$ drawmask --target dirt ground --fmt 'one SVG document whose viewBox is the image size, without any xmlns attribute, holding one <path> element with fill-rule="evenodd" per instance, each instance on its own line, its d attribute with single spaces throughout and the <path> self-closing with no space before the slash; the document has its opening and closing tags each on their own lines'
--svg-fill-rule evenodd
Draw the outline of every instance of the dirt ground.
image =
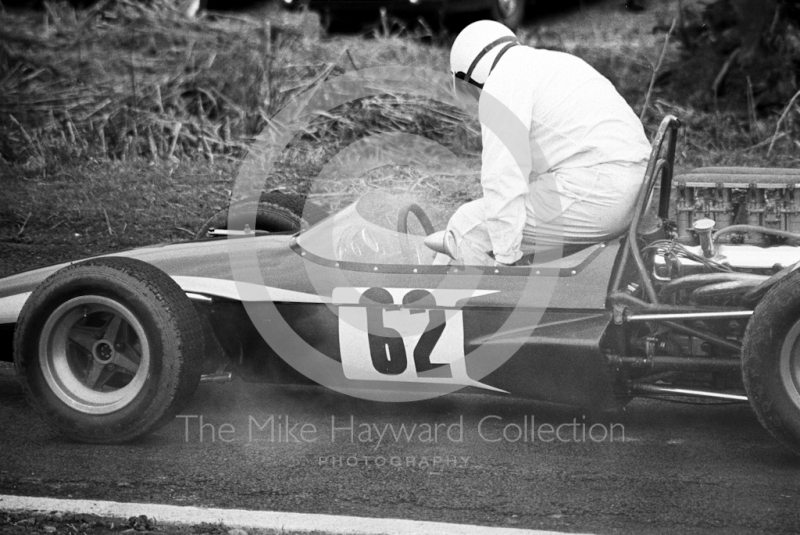
<svg viewBox="0 0 800 535">
<path fill-rule="evenodd" d="M 48 514 L 21 512 L 0 513 L 0 533 L 4 535 L 160 535 L 293 535 L 293 532 L 282 530 L 278 532 L 274 530 L 230 528 L 220 524 L 200 524 L 188 526 L 166 525 L 158 523 L 157 519 L 147 517 L 143 515 L 126 519 L 98 517 L 94 515 L 57 514 Z M 304 532 L 304 535 L 313 535 Z"/>
</svg>

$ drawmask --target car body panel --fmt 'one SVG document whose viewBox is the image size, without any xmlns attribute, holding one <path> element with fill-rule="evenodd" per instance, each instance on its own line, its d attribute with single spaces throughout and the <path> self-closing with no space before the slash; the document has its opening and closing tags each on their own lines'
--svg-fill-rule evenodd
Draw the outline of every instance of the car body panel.
<svg viewBox="0 0 800 535">
<path fill-rule="evenodd" d="M 487 393 L 508 394 L 533 399 L 582 407 L 607 408 L 617 404 L 613 373 L 606 363 L 603 352 L 604 337 L 613 315 L 608 311 L 532 310 L 522 311 L 519 325 L 507 325 L 511 310 L 495 307 L 464 307 L 462 311 L 463 331 L 459 341 L 468 380 L 463 382 L 467 387 Z M 343 365 L 344 353 L 365 342 L 351 333 L 342 338 L 341 329 L 346 319 L 341 306 L 323 306 L 307 303 L 280 303 L 275 307 L 283 319 L 308 347 L 303 351 L 298 343 L 288 363 L 262 339 L 240 304 L 236 303 L 237 310 L 224 312 L 225 322 L 213 325 L 221 338 L 234 336 L 257 341 L 257 348 L 251 350 L 256 356 L 256 373 L 269 382 L 315 383 L 289 368 L 301 358 L 320 364 L 319 358 L 335 362 L 336 383 L 357 388 L 369 388 L 370 381 L 384 389 L 406 390 L 417 385 L 397 382 L 373 369 L 370 375 L 357 378 L 348 375 Z M 335 378 L 326 375 L 326 385 Z"/>
<path fill-rule="evenodd" d="M 506 268 L 500 275 L 488 270 L 459 272 L 444 266 L 420 266 L 422 272 L 415 274 L 410 266 L 359 266 L 365 269 L 352 270 L 303 258 L 292 246 L 295 237 L 280 235 L 271 235 L 229 240 L 206 240 L 147 247 L 107 255 L 135 258 L 152 264 L 176 279 L 185 291 L 236 300 L 237 295 L 230 283 L 234 280 L 231 264 L 257 262 L 265 285 L 275 293 L 266 295 L 267 300 L 287 302 L 323 302 L 330 297 L 333 288 L 325 282 L 344 278 L 351 286 L 380 287 L 437 288 L 444 284 L 496 291 L 470 302 L 470 306 L 511 307 L 527 305 L 518 299 L 532 278 L 554 278 L 554 291 L 548 297 L 548 308 L 605 309 L 608 282 L 619 246 L 615 241 L 587 249 L 562 261 L 568 267 L 554 276 L 542 266 L 553 266 L 552 262 L 541 266 Z M 29 293 L 47 277 L 72 263 L 63 263 L 14 275 L 0 280 L 0 323 L 13 323 L 24 303 L 23 295 Z M 250 300 L 246 284 L 237 283 L 238 299 Z M 257 257 L 248 253 L 254 249 L 258 250 Z"/>
<path fill-rule="evenodd" d="M 498 329 L 493 335 L 472 337 L 468 342 L 472 347 L 499 347 L 505 345 L 517 349 L 509 360 L 481 380 L 485 384 L 530 398 L 582 407 L 606 408 L 615 405 L 614 379 L 603 357 L 601 344 L 612 317 L 611 312 L 599 311 L 592 313 L 547 309 L 530 334 L 526 331 Z M 473 314 L 465 313 L 465 328 L 469 332 L 491 331 L 500 320 L 497 313 L 470 310 Z"/>
<path fill-rule="evenodd" d="M 612 383 L 600 348 L 603 334 L 611 316 L 605 307 L 608 283 L 619 248 L 619 243 L 598 244 L 568 257 L 525 267 L 497 269 L 466 269 L 453 266 L 423 266 L 339 264 L 307 254 L 298 244 L 295 235 L 270 235 L 248 238 L 204 240 L 140 248 L 111 255 L 134 258 L 150 263 L 171 276 L 186 293 L 233 303 L 274 302 L 289 326 L 314 350 L 341 364 L 343 348 L 351 352 L 352 341 L 343 347 L 340 340 L 342 305 L 333 298 L 344 291 L 388 288 L 396 291 L 460 292 L 470 299 L 446 305 L 457 320 L 458 353 L 464 360 L 466 383 L 484 390 L 576 405 L 611 406 L 614 402 Z M 71 263 L 65 263 L 14 275 L 0 281 L 0 325 L 14 323 L 27 297 L 45 278 Z M 257 272 L 256 280 L 235 281 L 234 272 Z M 267 344 L 258 351 L 266 359 L 276 356 Z M 232 330 L 243 329 L 244 319 Z M 370 381 L 353 381 L 360 386 Z"/>
</svg>

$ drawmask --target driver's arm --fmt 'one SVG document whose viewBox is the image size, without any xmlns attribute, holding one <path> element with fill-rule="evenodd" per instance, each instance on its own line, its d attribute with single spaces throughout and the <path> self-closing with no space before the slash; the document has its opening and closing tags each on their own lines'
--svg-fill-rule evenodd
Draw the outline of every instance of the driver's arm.
<svg viewBox="0 0 800 535">
<path fill-rule="evenodd" d="M 483 145 L 481 175 L 487 226 L 495 259 L 502 264 L 513 264 L 522 256 L 521 243 L 526 220 L 525 198 L 529 193 L 529 177 L 531 170 L 531 150 L 529 138 L 533 101 L 531 85 L 524 82 L 526 77 L 514 72 L 501 62 L 488 80 L 480 100 L 480 115 Z"/>
</svg>

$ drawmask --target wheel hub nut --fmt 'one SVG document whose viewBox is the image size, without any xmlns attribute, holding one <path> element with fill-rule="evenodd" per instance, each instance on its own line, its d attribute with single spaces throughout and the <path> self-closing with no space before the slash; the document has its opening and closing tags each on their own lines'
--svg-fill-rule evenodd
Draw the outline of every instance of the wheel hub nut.
<svg viewBox="0 0 800 535">
<path fill-rule="evenodd" d="M 96 346 L 95 351 L 95 355 L 97 359 L 104 362 L 110 360 L 114 353 L 112 348 L 109 344 L 105 342 L 101 342 Z"/>
</svg>

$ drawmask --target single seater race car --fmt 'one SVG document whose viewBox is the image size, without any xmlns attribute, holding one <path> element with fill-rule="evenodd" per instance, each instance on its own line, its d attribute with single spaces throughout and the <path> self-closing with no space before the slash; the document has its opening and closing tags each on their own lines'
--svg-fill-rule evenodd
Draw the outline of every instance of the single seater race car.
<svg viewBox="0 0 800 535">
<path fill-rule="evenodd" d="M 118 443 L 149 433 L 171 420 L 203 380 L 226 380 L 233 374 L 279 383 L 319 384 L 369 399 L 399 401 L 437 396 L 465 388 L 593 409 L 616 409 L 635 397 L 675 396 L 749 402 L 766 429 L 785 446 L 800 453 L 800 206 L 795 189 L 800 173 L 790 169 L 701 168 L 672 179 L 679 121 L 669 115 L 660 125 L 630 228 L 619 239 L 578 248 L 543 250 L 509 267 L 465 266 L 436 260 L 449 247 L 418 203 L 398 206 L 371 192 L 332 216 L 295 195 L 271 193 L 211 218 L 196 241 L 149 247 L 26 272 L 0 280 L 0 327 L 6 360 L 13 354 L 16 371 L 33 405 L 56 430 L 79 442 Z M 409 232 L 415 217 L 425 232 Z"/>
</svg>

